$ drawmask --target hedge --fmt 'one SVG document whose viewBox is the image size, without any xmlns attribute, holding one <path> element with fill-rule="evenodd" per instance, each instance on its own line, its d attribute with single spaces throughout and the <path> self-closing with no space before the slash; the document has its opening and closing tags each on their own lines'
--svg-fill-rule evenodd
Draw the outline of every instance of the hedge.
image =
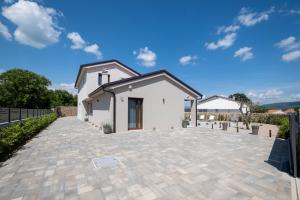
<svg viewBox="0 0 300 200">
<path fill-rule="evenodd" d="M 287 119 L 288 121 L 288 115 L 269 114 L 263 113 L 253 113 L 251 117 L 251 122 L 261 123 L 277 125 L 281 125 L 282 121 Z"/>
<path fill-rule="evenodd" d="M 5 128 L 1 128 L 0 131 L 0 158 L 3 158 L 5 156 L 10 154 L 19 147 L 23 145 L 23 144 L 41 131 L 54 121 L 55 121 L 57 117 L 55 113 L 50 113 L 52 114 L 47 115 L 37 118 L 31 118 L 27 119 L 21 123 L 12 125 Z"/>
</svg>

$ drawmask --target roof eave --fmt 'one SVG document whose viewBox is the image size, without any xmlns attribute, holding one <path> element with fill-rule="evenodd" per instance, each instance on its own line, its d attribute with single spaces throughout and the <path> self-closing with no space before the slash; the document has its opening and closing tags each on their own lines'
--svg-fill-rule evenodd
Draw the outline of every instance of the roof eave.
<svg viewBox="0 0 300 200">
<path fill-rule="evenodd" d="M 148 77 L 155 75 L 162 74 L 164 73 L 172 78 L 176 81 L 178 82 L 191 92 L 202 98 L 203 95 L 199 92 L 188 85 L 173 75 L 169 72 L 165 70 L 158 70 L 160 71 L 151 72 L 140 76 L 134 77 L 129 78 L 113 82 L 105 84 L 99 87 L 88 95 L 93 95 L 102 90 L 108 87 L 111 87 L 116 85 L 121 84 L 132 81 L 137 80 Z"/>
<path fill-rule="evenodd" d="M 85 64 L 81 64 L 79 69 L 75 83 L 75 88 L 78 89 L 78 80 L 80 76 L 81 72 L 83 69 L 83 68 L 95 65 L 97 65 L 111 63 L 115 62 L 116 63 L 124 67 L 133 73 L 139 76 L 141 75 L 141 74 L 130 67 L 129 67 L 121 62 L 115 59 L 113 59 L 104 61 L 89 63 Z"/>
</svg>

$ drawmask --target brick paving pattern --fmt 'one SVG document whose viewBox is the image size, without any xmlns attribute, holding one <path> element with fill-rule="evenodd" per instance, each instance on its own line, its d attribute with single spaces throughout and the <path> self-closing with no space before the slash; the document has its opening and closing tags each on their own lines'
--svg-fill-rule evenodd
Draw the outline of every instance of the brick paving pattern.
<svg viewBox="0 0 300 200">
<path fill-rule="evenodd" d="M 0 169 L 0 199 L 101 199 L 111 200 L 116 199 L 128 200 L 133 199 L 151 200 L 162 199 L 174 200 L 179 199 L 264 199 L 268 200 L 275 199 L 290 199 L 291 191 L 290 178 L 288 174 L 281 172 L 276 168 L 266 162 L 271 151 L 274 139 L 261 137 L 245 134 L 230 133 L 219 130 L 212 130 L 205 128 L 195 128 L 167 131 L 142 131 L 104 135 L 92 126 L 73 117 L 65 117 L 58 120 L 19 150 L 15 156 L 6 161 Z M 117 165 L 112 167 L 96 168 L 91 160 L 105 156 L 112 156 L 118 160 Z"/>
</svg>

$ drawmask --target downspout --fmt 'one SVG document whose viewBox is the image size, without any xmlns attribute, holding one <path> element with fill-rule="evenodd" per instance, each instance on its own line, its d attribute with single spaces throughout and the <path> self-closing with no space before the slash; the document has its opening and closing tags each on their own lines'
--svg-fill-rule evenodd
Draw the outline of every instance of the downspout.
<svg viewBox="0 0 300 200">
<path fill-rule="evenodd" d="M 112 91 L 105 90 L 105 87 L 103 87 L 103 91 L 106 92 L 107 92 L 113 95 L 113 133 L 116 133 L 116 96 L 114 92 Z"/>
<path fill-rule="evenodd" d="M 195 108 L 196 111 L 196 115 L 195 122 L 195 124 L 196 122 L 195 127 L 197 127 L 197 97 L 195 100 L 195 104 L 196 110 Z"/>
</svg>

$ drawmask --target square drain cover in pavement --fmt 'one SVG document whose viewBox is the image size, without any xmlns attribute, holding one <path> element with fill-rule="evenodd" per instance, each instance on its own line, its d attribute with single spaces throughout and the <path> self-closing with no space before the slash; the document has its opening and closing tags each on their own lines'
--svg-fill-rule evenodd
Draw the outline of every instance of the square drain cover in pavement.
<svg viewBox="0 0 300 200">
<path fill-rule="evenodd" d="M 98 158 L 94 158 L 92 161 L 96 169 L 97 168 L 103 168 L 107 167 L 112 168 L 117 166 L 119 162 L 115 157 L 111 156 L 105 156 Z"/>
</svg>

